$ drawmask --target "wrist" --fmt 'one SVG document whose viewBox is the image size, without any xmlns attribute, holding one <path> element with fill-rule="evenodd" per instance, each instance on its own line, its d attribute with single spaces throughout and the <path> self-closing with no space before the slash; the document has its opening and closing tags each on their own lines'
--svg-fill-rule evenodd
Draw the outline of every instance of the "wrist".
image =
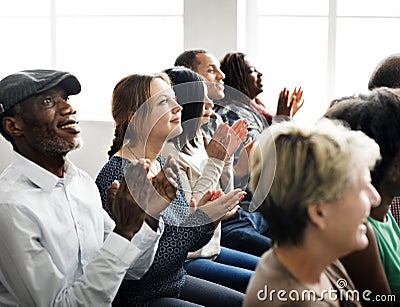
<svg viewBox="0 0 400 307">
<path fill-rule="evenodd" d="M 151 227 L 153 231 L 157 231 L 158 225 L 158 220 L 155 218 L 147 214 L 146 213 L 145 222 Z"/>
<path fill-rule="evenodd" d="M 134 234 L 133 232 L 124 230 L 121 229 L 116 226 L 113 231 L 114 232 L 130 241 L 133 238 Z"/>
</svg>

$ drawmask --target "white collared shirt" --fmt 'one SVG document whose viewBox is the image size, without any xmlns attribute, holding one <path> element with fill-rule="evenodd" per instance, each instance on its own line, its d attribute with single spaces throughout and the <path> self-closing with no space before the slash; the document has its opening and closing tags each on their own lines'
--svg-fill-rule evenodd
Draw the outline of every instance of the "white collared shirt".
<svg viewBox="0 0 400 307">
<path fill-rule="evenodd" d="M 156 233 L 145 223 L 130 242 L 112 231 L 115 225 L 108 215 L 102 208 L 99 192 L 93 180 L 84 172 L 67 160 L 64 169 L 64 177 L 60 178 L 20 155 L 14 152 L 13 162 L 0 176 L 0 305 L 21 306 L 106 306 L 110 305 L 127 270 L 129 269 L 128 279 L 137 279 L 144 275 L 152 263 L 163 229 L 162 222 Z"/>
</svg>

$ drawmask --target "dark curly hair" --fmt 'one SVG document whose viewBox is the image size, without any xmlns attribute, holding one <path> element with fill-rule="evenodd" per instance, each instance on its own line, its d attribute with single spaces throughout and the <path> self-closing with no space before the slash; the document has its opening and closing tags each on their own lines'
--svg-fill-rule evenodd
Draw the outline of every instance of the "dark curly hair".
<svg viewBox="0 0 400 307">
<path fill-rule="evenodd" d="M 389 56 L 385 58 L 380 62 L 379 62 L 371 76 L 368 85 L 368 89 L 373 89 L 379 87 L 400 88 L 400 53 L 396 53 Z"/>
<path fill-rule="evenodd" d="M 250 93 L 248 88 L 247 79 L 247 70 L 248 68 L 245 60 L 246 54 L 239 52 L 229 52 L 222 58 L 220 62 L 221 66 L 220 67 L 221 71 L 226 75 L 224 81 L 225 85 L 232 87 L 238 90 L 243 93 L 248 97 L 250 97 Z"/>
<path fill-rule="evenodd" d="M 365 94 L 361 94 L 350 96 L 335 100 L 331 103 L 331 107 L 327 111 L 324 116 L 328 118 L 341 120 L 348 124 L 354 130 L 360 130 L 376 141 L 380 148 L 381 159 L 371 173 L 372 181 L 373 185 L 378 189 L 388 175 L 398 176 L 400 169 L 394 170 L 393 167 L 400 154 L 400 90 L 385 88 L 387 87 L 379 87 Z M 396 171 L 396 175 L 393 175 L 392 171 Z"/>
</svg>

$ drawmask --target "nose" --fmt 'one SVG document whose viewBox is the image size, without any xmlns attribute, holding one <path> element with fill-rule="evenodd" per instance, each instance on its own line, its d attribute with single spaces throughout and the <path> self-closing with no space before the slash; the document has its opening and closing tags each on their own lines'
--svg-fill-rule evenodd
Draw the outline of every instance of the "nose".
<svg viewBox="0 0 400 307">
<path fill-rule="evenodd" d="M 216 78 L 218 81 L 223 80 L 225 79 L 225 75 L 218 67 L 217 71 Z"/>
<path fill-rule="evenodd" d="M 208 109 L 212 109 L 214 106 L 213 101 L 206 95 L 205 94 L 204 102 L 205 108 Z"/>
<path fill-rule="evenodd" d="M 67 100 L 63 99 L 61 103 L 60 101 L 60 111 L 61 115 L 65 116 L 66 115 L 76 114 L 76 110 L 75 109 L 69 101 L 70 100 Z"/>
<path fill-rule="evenodd" d="M 263 74 L 259 71 L 257 71 L 257 76 L 260 78 Z"/>
<path fill-rule="evenodd" d="M 369 197 L 371 205 L 371 207 L 377 207 L 381 202 L 381 197 L 378 192 L 372 184 L 370 184 Z"/>
<path fill-rule="evenodd" d="M 181 105 L 179 105 L 177 101 L 175 99 L 171 99 L 171 109 L 174 114 L 178 113 L 179 112 L 183 109 Z"/>
</svg>

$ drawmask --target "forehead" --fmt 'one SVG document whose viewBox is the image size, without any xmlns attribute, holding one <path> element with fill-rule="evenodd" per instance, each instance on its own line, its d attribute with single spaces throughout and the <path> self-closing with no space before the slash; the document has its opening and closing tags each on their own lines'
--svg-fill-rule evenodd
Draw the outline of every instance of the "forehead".
<svg viewBox="0 0 400 307">
<path fill-rule="evenodd" d="M 196 55 L 196 59 L 200 62 L 199 66 L 204 67 L 212 66 L 216 66 L 218 67 L 220 66 L 220 62 L 218 60 L 214 55 L 207 53 L 200 53 Z"/>
<path fill-rule="evenodd" d="M 150 95 L 153 96 L 158 94 L 162 92 L 172 91 L 172 89 L 170 85 L 167 82 L 160 78 L 155 78 L 151 81 L 150 86 Z"/>
<path fill-rule="evenodd" d="M 244 64 L 250 67 L 254 65 L 251 64 L 253 63 L 252 59 L 248 56 L 246 55 L 244 58 Z"/>
</svg>

